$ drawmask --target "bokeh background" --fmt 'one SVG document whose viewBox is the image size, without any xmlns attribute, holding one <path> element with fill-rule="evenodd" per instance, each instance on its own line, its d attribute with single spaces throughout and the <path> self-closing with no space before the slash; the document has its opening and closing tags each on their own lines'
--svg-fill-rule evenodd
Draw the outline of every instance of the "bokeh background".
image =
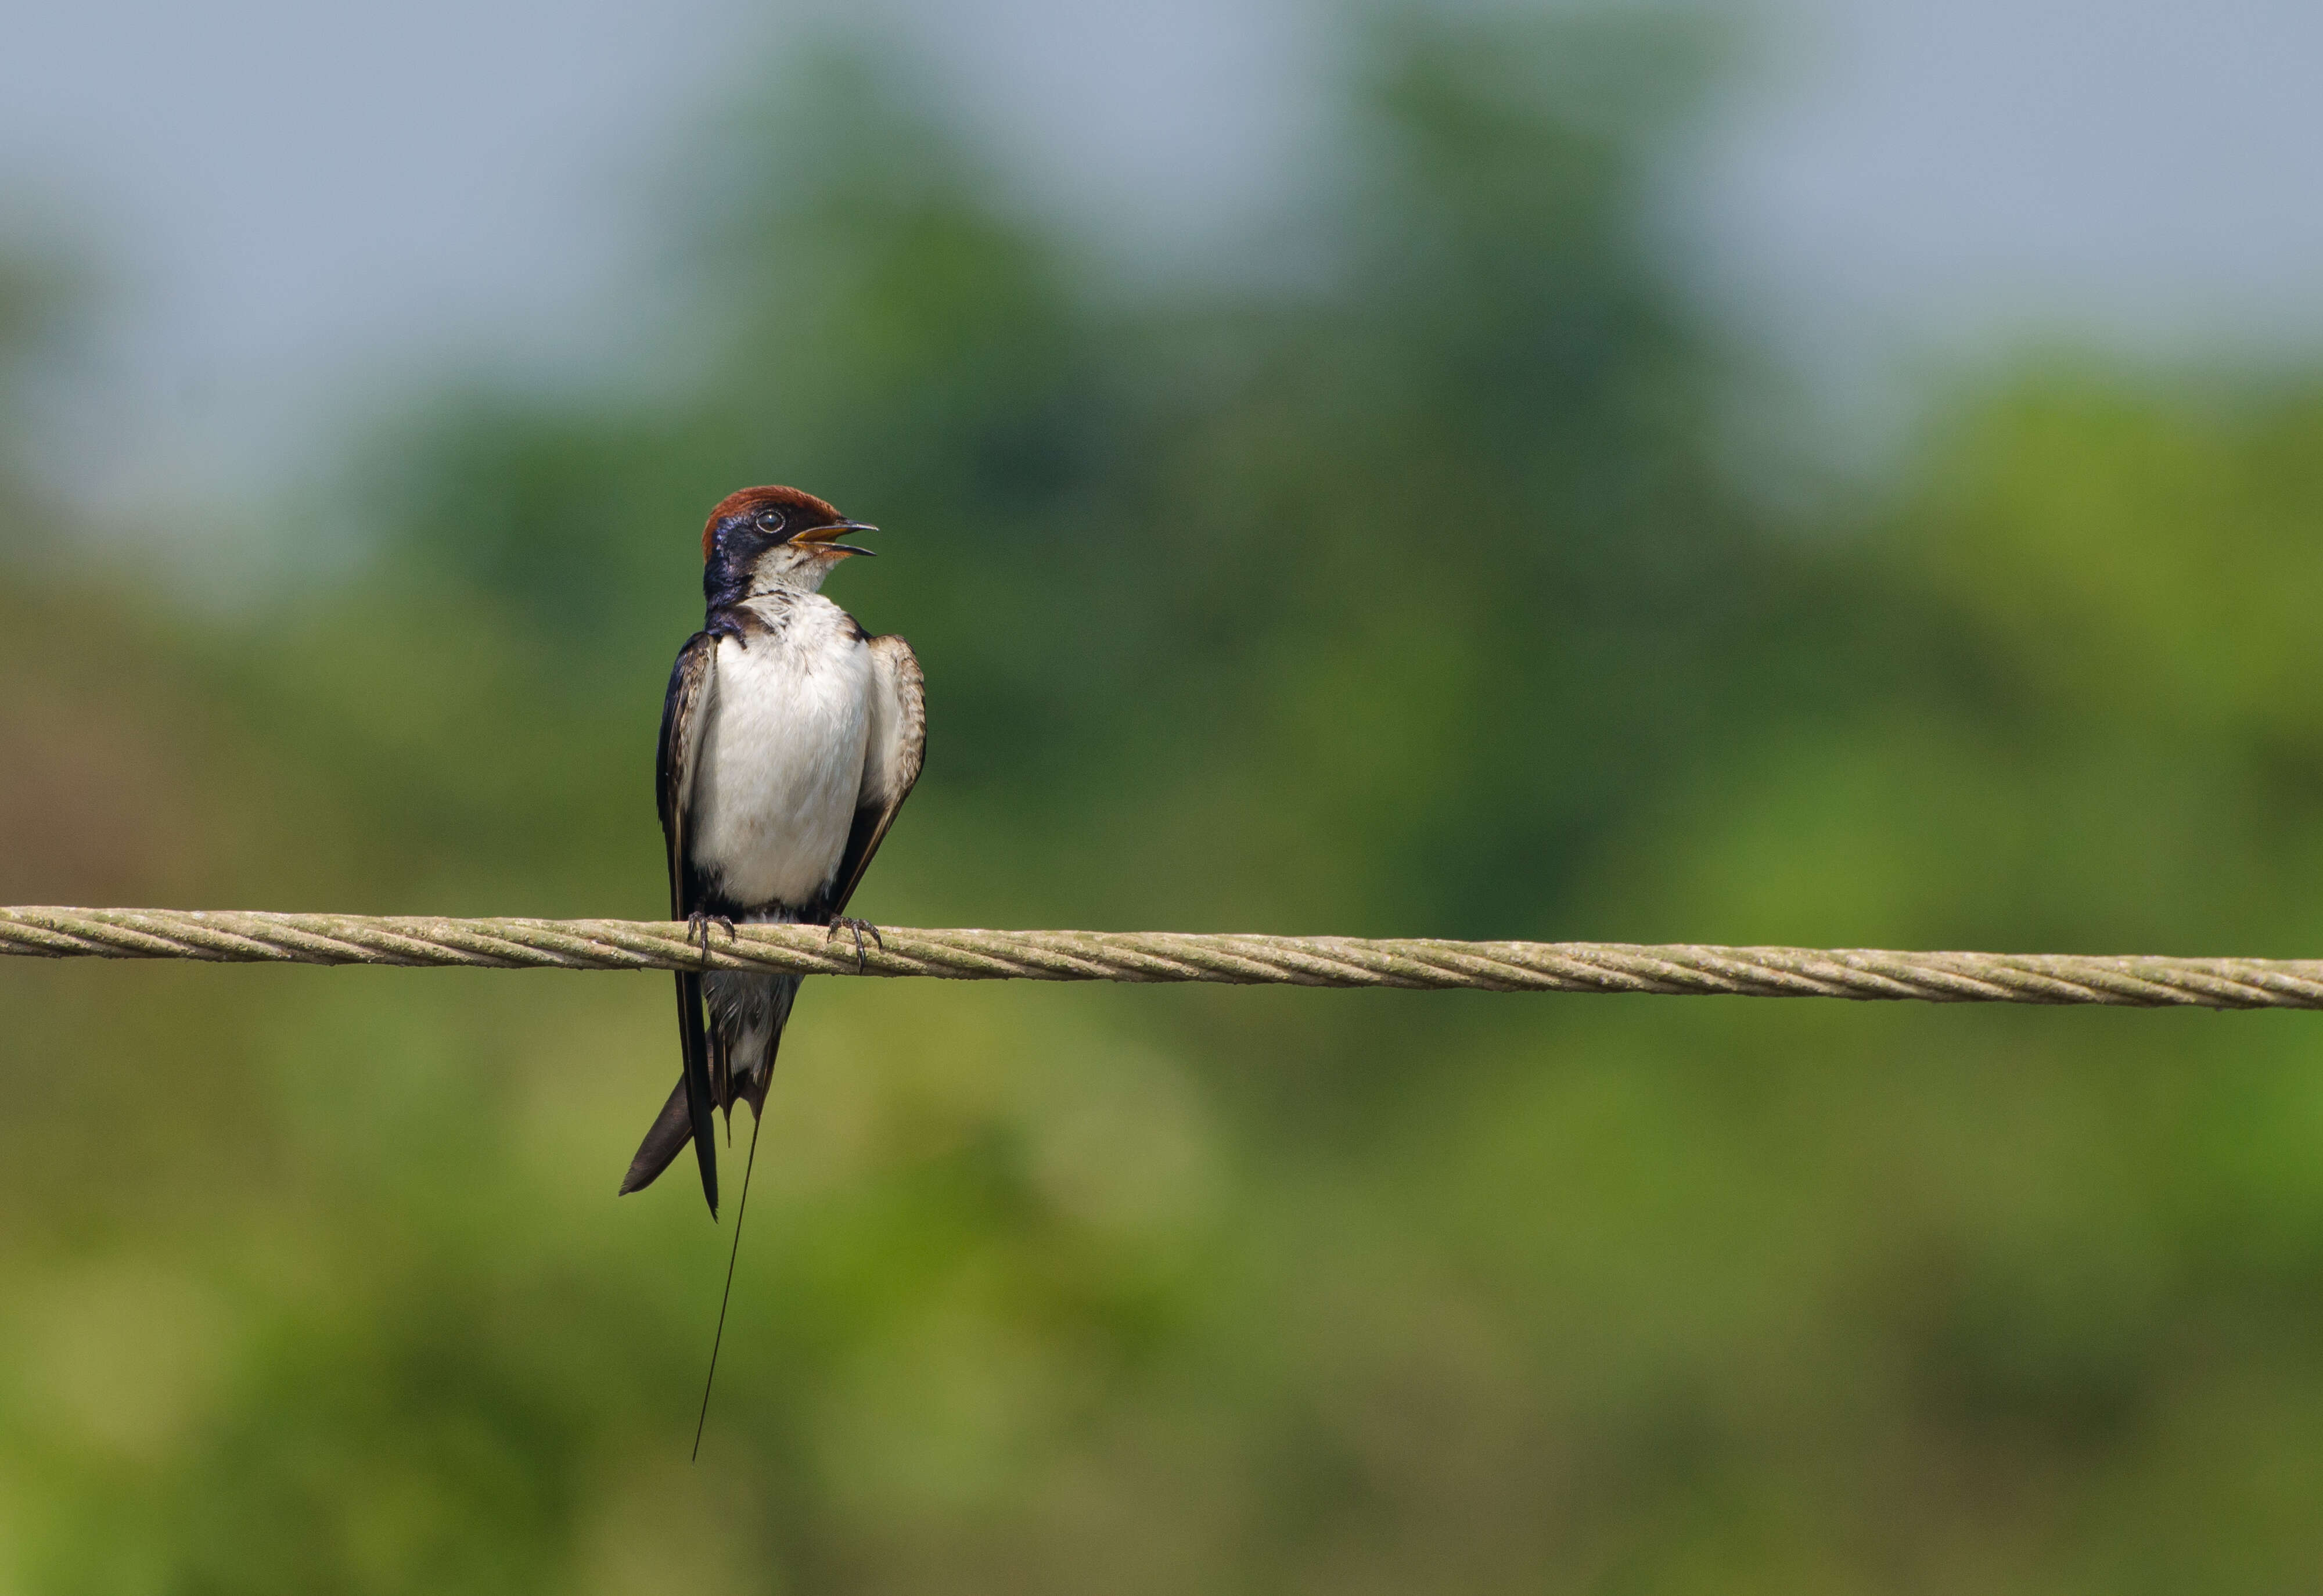
<svg viewBox="0 0 2323 1596">
<path fill-rule="evenodd" d="M 795 481 L 888 529 L 834 595 L 914 643 L 931 676 L 931 766 L 858 903 L 884 922 L 2277 954 L 2323 950 L 2323 159 L 2309 98 L 2323 25 L 2293 6 L 1837 5 L 1764 11 L 1201 5 L 1113 17 L 1036 0 L 823 15 L 494 3 L 342 16 L 282 6 L 58 8 L 13 27 L 0 120 L 0 901 L 653 916 L 665 903 L 649 770 L 666 661 L 695 620 L 699 518 L 735 484 Z M 702 1462 L 685 1461 L 727 1240 L 682 1180 L 616 1202 L 613 1188 L 675 1068 L 661 977 L 30 964 L 0 968 L 0 1591 L 2290 1591 L 2323 1577 L 2323 1034 L 2310 1018 L 1268 991 L 816 983 L 785 1047 Z"/>
</svg>

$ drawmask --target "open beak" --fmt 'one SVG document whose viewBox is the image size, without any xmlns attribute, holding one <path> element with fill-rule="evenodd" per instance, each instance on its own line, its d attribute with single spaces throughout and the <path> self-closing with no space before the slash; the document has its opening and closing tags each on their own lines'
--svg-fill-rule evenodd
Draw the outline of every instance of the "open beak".
<svg viewBox="0 0 2323 1596">
<path fill-rule="evenodd" d="M 842 534 L 877 532 L 876 526 L 850 521 L 843 521 L 835 525 L 816 527 L 799 532 L 790 541 L 814 546 L 821 552 L 837 555 L 874 555 L 876 551 L 832 541 Z"/>
</svg>

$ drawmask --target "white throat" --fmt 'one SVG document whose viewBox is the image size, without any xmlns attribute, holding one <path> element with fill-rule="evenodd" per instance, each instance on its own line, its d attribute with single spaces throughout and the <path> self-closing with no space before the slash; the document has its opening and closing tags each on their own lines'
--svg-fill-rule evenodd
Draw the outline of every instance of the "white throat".
<svg viewBox="0 0 2323 1596">
<path fill-rule="evenodd" d="M 752 569 L 750 588 L 745 601 L 771 600 L 794 600 L 813 595 L 819 591 L 836 559 L 785 545 L 763 554 Z"/>
</svg>

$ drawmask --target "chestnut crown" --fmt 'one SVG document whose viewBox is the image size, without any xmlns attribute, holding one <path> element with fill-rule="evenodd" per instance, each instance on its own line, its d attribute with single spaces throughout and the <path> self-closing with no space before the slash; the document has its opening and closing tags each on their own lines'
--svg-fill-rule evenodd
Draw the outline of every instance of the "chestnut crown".
<svg viewBox="0 0 2323 1596">
<path fill-rule="evenodd" d="M 730 533 L 748 528 L 764 537 L 784 538 L 812 528 L 841 524 L 845 519 L 832 505 L 799 489 L 778 485 L 766 485 L 741 489 L 722 499 L 711 512 L 702 533 L 702 547 L 705 564 L 712 559 L 721 532 Z"/>
</svg>

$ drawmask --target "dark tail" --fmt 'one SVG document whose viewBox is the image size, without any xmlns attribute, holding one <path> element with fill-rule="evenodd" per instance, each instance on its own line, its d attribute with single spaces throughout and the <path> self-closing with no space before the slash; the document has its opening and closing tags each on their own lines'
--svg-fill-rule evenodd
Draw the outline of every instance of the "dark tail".
<svg viewBox="0 0 2323 1596">
<path fill-rule="evenodd" d="M 676 977 L 684 1079 L 690 1122 L 707 1204 L 713 1222 L 717 1216 L 719 1199 L 713 1123 L 713 1097 L 703 1014 L 703 977 L 682 972 Z"/>
<path fill-rule="evenodd" d="M 761 1116 L 781 1041 L 801 985 L 801 977 L 721 974 L 708 977 L 687 971 L 677 976 L 684 1072 L 639 1146 L 620 1188 L 623 1195 L 643 1188 L 659 1177 L 692 1138 L 702 1167 L 704 1188 L 714 1218 L 718 1211 L 714 1144 L 710 1134 L 713 1109 L 745 1101 Z"/>
<path fill-rule="evenodd" d="M 685 1079 L 681 1078 L 642 1142 L 622 1182 L 620 1195 L 627 1195 L 650 1185 L 663 1172 L 693 1137 Z"/>
<path fill-rule="evenodd" d="M 623 1196 L 651 1184 L 666 1168 L 689 1138 L 694 1141 L 706 1198 L 713 1219 L 717 1214 L 718 1196 L 709 1059 L 702 1014 L 702 978 L 698 974 L 680 973 L 676 977 L 684 1069 L 680 1081 L 647 1133 L 620 1188 Z"/>
</svg>

